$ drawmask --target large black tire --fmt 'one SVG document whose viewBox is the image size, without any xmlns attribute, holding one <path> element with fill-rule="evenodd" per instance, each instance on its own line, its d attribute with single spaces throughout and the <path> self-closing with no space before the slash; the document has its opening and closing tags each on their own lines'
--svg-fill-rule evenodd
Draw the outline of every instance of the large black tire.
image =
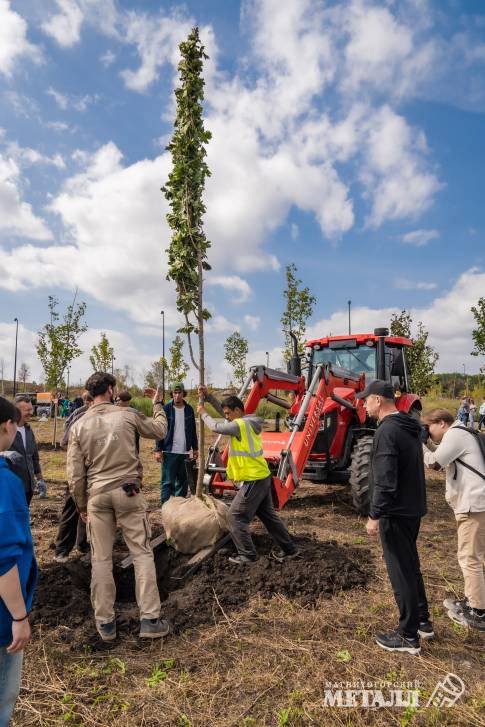
<svg viewBox="0 0 485 727">
<path fill-rule="evenodd" d="M 349 480 L 352 498 L 354 506 L 359 514 L 365 516 L 369 515 L 370 491 L 369 493 L 370 481 L 370 457 L 373 440 L 373 436 L 369 435 L 365 435 L 357 440 L 354 446 L 351 457 L 350 476 Z"/>
</svg>

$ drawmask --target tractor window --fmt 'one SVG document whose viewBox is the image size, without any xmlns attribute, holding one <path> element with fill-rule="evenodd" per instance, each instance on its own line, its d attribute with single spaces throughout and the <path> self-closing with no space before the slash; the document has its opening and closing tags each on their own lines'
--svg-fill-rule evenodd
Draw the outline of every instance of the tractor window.
<svg viewBox="0 0 485 727">
<path fill-rule="evenodd" d="M 339 367 L 349 370 L 354 373 L 359 374 L 364 373 L 367 383 L 376 378 L 376 348 L 363 345 L 352 348 L 343 348 L 339 349 L 335 348 L 324 348 L 313 351 L 313 364 L 317 364 L 323 362 L 329 362 L 334 364 Z"/>
<path fill-rule="evenodd" d="M 408 391 L 406 366 L 405 359 L 405 350 L 399 347 L 386 345 L 385 350 L 386 372 L 386 379 L 392 383 L 395 389 L 404 392 Z"/>
</svg>

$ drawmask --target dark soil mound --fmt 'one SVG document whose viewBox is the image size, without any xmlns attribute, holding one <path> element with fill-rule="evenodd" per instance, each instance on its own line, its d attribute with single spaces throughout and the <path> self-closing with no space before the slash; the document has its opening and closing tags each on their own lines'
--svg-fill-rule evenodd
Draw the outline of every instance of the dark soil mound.
<svg viewBox="0 0 485 727">
<path fill-rule="evenodd" d="M 31 611 L 31 623 L 35 624 L 41 622 L 43 626 L 52 627 L 63 625 L 73 628 L 80 626 L 87 619 L 91 620 L 92 610 L 89 596 L 86 591 L 78 588 L 66 565 L 54 562 L 40 568 L 39 579 Z M 89 575 L 87 583 L 89 587 Z"/>
<path fill-rule="evenodd" d="M 275 561 L 268 556 L 273 545 L 268 536 L 255 536 L 255 541 L 260 557 L 256 564 L 242 567 L 229 563 L 227 552 L 219 552 L 210 560 L 203 564 L 196 575 L 182 588 L 170 594 L 162 610 L 175 631 L 223 617 L 215 598 L 226 611 L 242 606 L 254 595 L 258 594 L 265 598 L 269 598 L 278 593 L 295 600 L 304 605 L 314 605 L 320 597 L 329 598 L 339 590 L 361 587 L 366 584 L 372 570 L 369 550 L 338 546 L 335 541 L 322 542 L 314 538 L 301 537 L 295 538 L 301 553 L 301 558 L 281 563 Z"/>
<path fill-rule="evenodd" d="M 320 597 L 329 598 L 338 590 L 365 586 L 372 570 L 370 552 L 365 549 L 339 545 L 334 541 L 323 542 L 314 538 L 302 537 L 296 539 L 301 552 L 301 558 L 280 564 L 269 557 L 272 543 L 267 535 L 258 535 L 254 538 L 260 557 L 255 564 L 241 568 L 227 561 L 230 550 L 220 551 L 211 559 L 202 564 L 197 572 L 184 584 L 182 576 L 188 558 L 163 545 L 155 554 L 158 584 L 163 604 L 162 615 L 169 619 L 174 632 L 223 618 L 221 607 L 227 612 L 243 606 L 256 594 L 268 599 L 278 593 L 296 600 L 303 605 L 312 606 Z M 93 633 L 92 611 L 89 597 L 90 565 L 86 558 L 64 564 L 52 563 L 42 569 L 32 611 L 32 621 L 51 628 L 61 625 L 67 627 L 65 637 L 69 641 L 85 641 L 89 633 Z M 119 609 L 125 612 L 119 631 L 135 632 L 138 626 L 136 611 L 126 606 L 135 602 L 134 568 L 122 569 L 119 562 L 124 554 L 116 553 L 114 571 Z"/>
</svg>

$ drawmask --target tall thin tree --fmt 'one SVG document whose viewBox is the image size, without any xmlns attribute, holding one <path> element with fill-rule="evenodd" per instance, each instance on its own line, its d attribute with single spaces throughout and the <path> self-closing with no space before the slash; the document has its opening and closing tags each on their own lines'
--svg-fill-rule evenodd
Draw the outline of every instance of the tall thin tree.
<svg viewBox="0 0 485 727">
<path fill-rule="evenodd" d="M 76 303 L 77 295 L 77 289 L 72 303 L 68 305 L 61 323 L 58 311 L 59 302 L 54 296 L 49 296 L 48 303 L 50 322 L 44 325 L 40 332 L 36 348 L 37 354 L 43 368 L 45 385 L 55 392 L 57 402 L 57 391 L 61 385 L 66 369 L 74 359 L 80 356 L 82 352 L 78 343 L 78 337 L 88 329 L 83 320 L 86 308 L 85 302 Z M 54 422 L 53 443 L 56 447 L 57 421 L 57 403 L 56 404 Z"/>
<path fill-rule="evenodd" d="M 283 351 L 284 360 L 289 360 L 292 354 L 292 341 L 290 331 L 296 335 L 298 342 L 299 353 L 303 355 L 303 345 L 305 340 L 305 336 L 307 321 L 311 317 L 317 298 L 312 295 L 308 286 L 303 286 L 302 280 L 297 277 L 297 268 L 295 264 L 291 263 L 286 266 L 286 287 L 283 293 L 285 304 L 285 309 L 281 318 L 282 327 L 285 338 L 285 347 Z"/>
<path fill-rule="evenodd" d="M 202 102 L 204 97 L 203 63 L 207 57 L 196 26 L 180 45 L 181 60 L 178 66 L 180 83 L 175 92 L 177 108 L 173 136 L 167 148 L 171 153 L 173 166 L 166 185 L 161 188 L 172 210 L 167 214 L 167 220 L 172 232 L 171 242 L 168 250 L 168 278 L 175 282 L 177 293 L 177 308 L 186 322 L 178 331 L 187 335 L 190 358 L 199 375 L 199 385 L 204 385 L 205 373 L 204 322 L 211 317 L 203 302 L 203 273 L 211 269 L 207 259 L 207 251 L 210 246 L 203 229 L 203 217 L 206 210 L 203 200 L 205 180 L 211 174 L 206 162 L 206 146 L 212 135 L 204 127 Z M 203 482 L 203 468 L 199 466 L 199 476 L 197 486 L 197 496 L 202 498 Z M 204 427 L 200 421 L 200 455 L 204 457 Z M 195 357 L 191 337 L 193 333 L 198 339 L 198 358 Z"/>
<path fill-rule="evenodd" d="M 110 345 L 105 332 L 102 332 L 100 341 L 98 345 L 94 345 L 91 349 L 91 354 L 89 359 L 94 371 L 110 372 L 112 366 L 114 353 L 114 349 Z"/>
</svg>

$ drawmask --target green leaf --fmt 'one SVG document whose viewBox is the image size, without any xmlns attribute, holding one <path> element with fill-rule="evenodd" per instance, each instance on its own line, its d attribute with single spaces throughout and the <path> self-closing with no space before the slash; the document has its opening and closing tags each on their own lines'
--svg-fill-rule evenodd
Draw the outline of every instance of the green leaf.
<svg viewBox="0 0 485 727">
<path fill-rule="evenodd" d="M 350 662 L 352 660 L 352 656 L 348 650 L 341 650 L 336 653 L 336 656 L 337 660 L 341 662 L 346 663 Z"/>
</svg>

